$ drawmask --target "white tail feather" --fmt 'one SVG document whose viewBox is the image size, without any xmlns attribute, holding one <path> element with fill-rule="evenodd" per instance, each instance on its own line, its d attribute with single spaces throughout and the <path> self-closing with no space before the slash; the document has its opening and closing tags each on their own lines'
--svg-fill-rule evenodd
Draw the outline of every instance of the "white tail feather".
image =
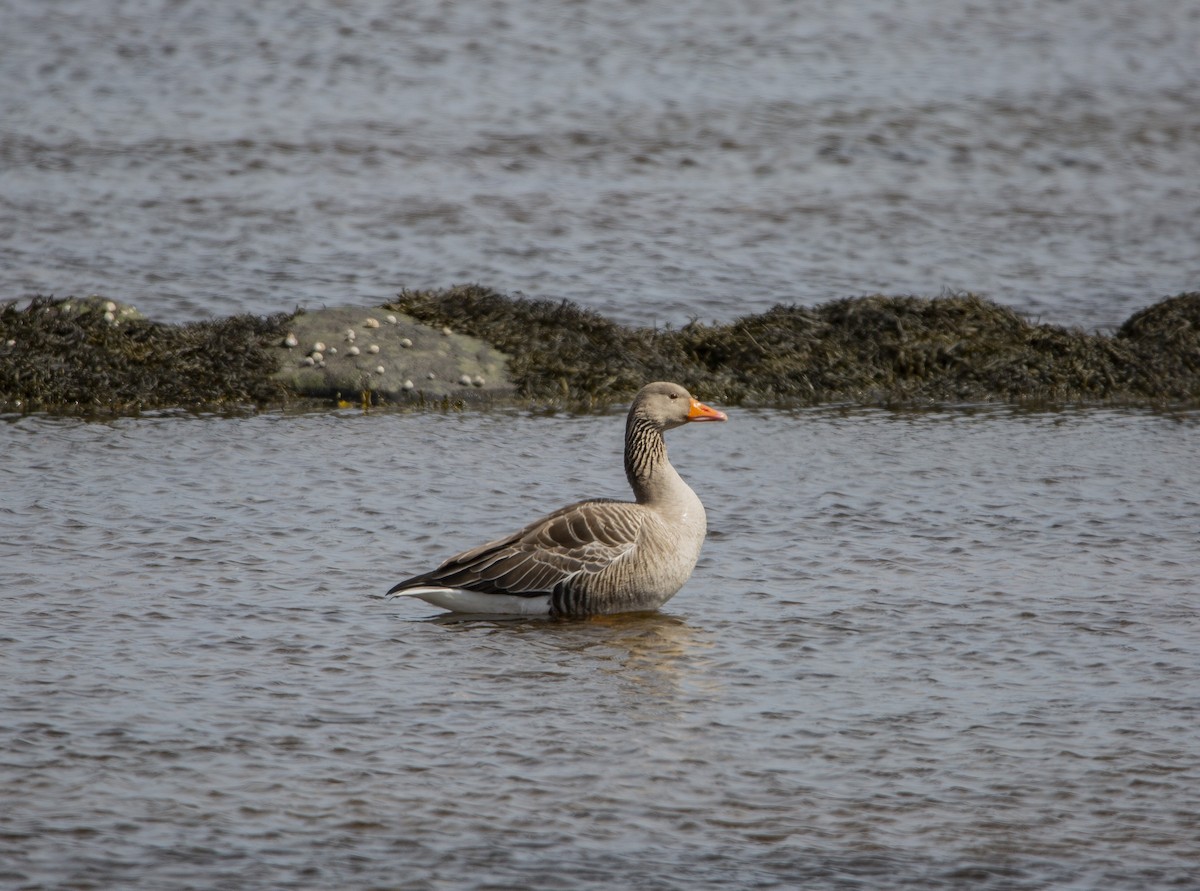
<svg viewBox="0 0 1200 891">
<path fill-rule="evenodd" d="M 464 613 L 496 615 L 550 615 L 550 599 L 549 595 L 533 596 L 521 596 L 485 593 L 463 589 L 428 586 L 404 589 L 391 594 L 390 598 L 411 596 L 447 610 Z"/>
</svg>

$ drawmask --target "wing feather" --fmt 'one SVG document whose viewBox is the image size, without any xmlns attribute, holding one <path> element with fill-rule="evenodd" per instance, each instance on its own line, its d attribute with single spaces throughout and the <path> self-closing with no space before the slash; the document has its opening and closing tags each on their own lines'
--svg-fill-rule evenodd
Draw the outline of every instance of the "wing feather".
<svg viewBox="0 0 1200 891">
<path fill-rule="evenodd" d="M 434 570 L 402 581 L 389 591 L 389 595 L 401 594 L 408 588 L 435 586 L 487 593 L 533 597 L 552 593 L 557 586 L 584 576 L 599 573 L 616 562 L 628 559 L 635 553 L 645 509 L 629 502 L 594 500 L 570 505 L 534 522 L 510 536 L 490 542 L 451 557 Z"/>
</svg>

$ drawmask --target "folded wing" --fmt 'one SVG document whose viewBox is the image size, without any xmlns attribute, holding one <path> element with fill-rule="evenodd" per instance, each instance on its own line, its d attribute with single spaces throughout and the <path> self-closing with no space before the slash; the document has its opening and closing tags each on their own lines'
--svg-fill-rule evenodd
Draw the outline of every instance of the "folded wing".
<svg viewBox="0 0 1200 891">
<path fill-rule="evenodd" d="M 406 589 L 440 587 L 494 594 L 532 597 L 552 594 L 558 585 L 577 582 L 587 576 L 597 574 L 615 564 L 633 559 L 645 517 L 643 509 L 627 502 L 597 500 L 582 502 L 560 509 L 510 536 L 485 544 L 452 557 L 432 571 L 402 581 L 388 592 L 389 597 L 403 595 Z"/>
</svg>

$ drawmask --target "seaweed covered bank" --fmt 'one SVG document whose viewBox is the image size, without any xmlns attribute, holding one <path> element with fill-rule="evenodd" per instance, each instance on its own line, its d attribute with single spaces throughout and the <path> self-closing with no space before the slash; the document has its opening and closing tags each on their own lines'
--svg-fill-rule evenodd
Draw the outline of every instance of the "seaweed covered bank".
<svg viewBox="0 0 1200 891">
<path fill-rule="evenodd" d="M 132 308 L 104 298 L 92 297 L 81 300 L 36 298 L 23 310 L 11 303 L 0 309 L 0 411 L 84 411 L 125 413 L 162 408 L 222 409 L 286 405 L 302 401 L 367 405 L 400 404 L 460 406 L 512 399 L 517 393 L 506 372 L 507 357 L 478 338 L 424 325 L 404 315 L 373 308 L 349 307 L 266 317 L 241 316 L 174 326 L 148 320 Z"/>
<path fill-rule="evenodd" d="M 793 406 L 833 402 L 897 406 L 979 402 L 1192 405 L 1200 403 L 1200 291 L 1167 298 L 1136 313 L 1111 336 L 1031 322 L 1009 309 L 972 294 L 933 298 L 870 296 L 838 300 L 812 308 L 784 305 L 722 325 L 689 324 L 677 329 L 627 328 L 569 302 L 516 298 L 473 284 L 434 291 L 406 291 L 383 307 L 331 309 L 270 317 L 240 316 L 175 326 L 151 321 L 113 300 L 36 298 L 23 308 L 11 302 L 0 308 L 0 409 L 7 411 L 135 411 L 156 408 L 268 407 L 307 399 L 367 405 L 410 404 L 454 406 L 531 402 L 576 406 L 602 405 L 628 398 L 649 379 L 676 379 L 707 399 L 725 404 Z"/>
</svg>

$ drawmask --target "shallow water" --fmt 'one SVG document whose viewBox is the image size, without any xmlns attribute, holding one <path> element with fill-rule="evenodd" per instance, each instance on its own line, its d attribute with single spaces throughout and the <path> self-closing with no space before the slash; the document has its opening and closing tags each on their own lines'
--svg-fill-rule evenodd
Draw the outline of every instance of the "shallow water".
<svg viewBox="0 0 1200 891">
<path fill-rule="evenodd" d="M 529 887 L 1100 888 L 1195 887 L 1200 881 L 1200 778 L 1195 729 L 1200 718 L 1199 466 L 1195 451 L 1198 416 L 1102 410 L 1031 413 L 999 409 L 917 413 L 827 410 L 734 412 L 729 424 L 684 428 L 669 435 L 672 460 L 708 504 L 711 536 L 692 581 L 660 613 L 580 622 L 445 622 L 426 604 L 376 599 L 394 580 L 578 496 L 623 496 L 620 414 L 575 417 L 522 414 L 267 414 L 244 418 L 147 417 L 102 423 L 28 416 L 0 424 L 0 750 L 0 884 L 25 888 Z"/>
<path fill-rule="evenodd" d="M 636 4 L 618 0 L 539 7 L 503 0 L 482 4 L 283 2 L 216 4 L 194 0 L 0 0 L 0 79 L 17 87 L 0 93 L 0 297 L 105 293 L 166 321 L 383 301 L 400 289 L 472 282 L 548 298 L 569 298 L 623 321 L 644 324 L 732 318 L 782 302 L 814 303 L 871 292 L 935 295 L 945 288 L 974 290 L 1047 321 L 1106 329 L 1163 296 L 1197 288 L 1200 281 L 1200 65 L 1200 9 L 1192 0 L 960 3 L 949 0 Z"/>
</svg>

